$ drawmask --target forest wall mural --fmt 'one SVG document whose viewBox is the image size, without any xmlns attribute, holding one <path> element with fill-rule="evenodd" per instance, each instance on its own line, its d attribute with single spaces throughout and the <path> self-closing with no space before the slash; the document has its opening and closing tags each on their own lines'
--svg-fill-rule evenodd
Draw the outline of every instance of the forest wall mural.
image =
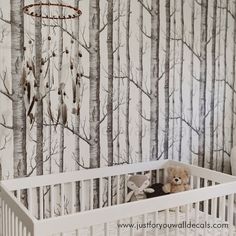
<svg viewBox="0 0 236 236">
<path fill-rule="evenodd" d="M 236 0 L 216 0 L 212 1 L 202 0 L 167 0 L 163 1 L 149 0 L 100 0 L 51 1 L 49 2 L 69 5 L 82 10 L 80 18 L 71 16 L 67 19 L 55 19 L 54 15 L 71 15 L 66 9 L 41 5 L 35 8 L 34 15 L 30 14 L 31 8 L 23 10 L 23 6 L 30 5 L 32 1 L 11 0 L 0 2 L 0 125 L 0 152 L 1 174 L 3 178 L 36 175 L 113 165 L 160 159 L 172 159 L 191 163 L 225 172 L 230 172 L 229 160 L 230 150 L 235 144 L 235 59 L 236 27 Z M 43 14 L 48 15 L 50 19 L 37 17 Z"/>
</svg>

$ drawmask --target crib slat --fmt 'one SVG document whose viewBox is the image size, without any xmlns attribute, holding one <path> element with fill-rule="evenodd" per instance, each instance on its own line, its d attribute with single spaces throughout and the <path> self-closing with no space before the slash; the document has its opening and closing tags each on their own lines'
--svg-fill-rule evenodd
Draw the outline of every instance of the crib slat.
<svg viewBox="0 0 236 236">
<path fill-rule="evenodd" d="M 111 176 L 109 176 L 108 179 L 108 206 L 111 206 L 111 197 L 112 199 L 111 192 Z"/>
<path fill-rule="evenodd" d="M 6 219 L 5 225 L 6 223 L 5 228 L 6 226 L 5 235 L 8 236 L 9 236 L 9 232 L 8 234 L 9 230 L 9 223 L 8 210 L 8 206 L 9 205 L 5 204 L 5 221 Z"/>
<path fill-rule="evenodd" d="M 120 175 L 117 175 L 117 204 L 120 204 Z"/>
<path fill-rule="evenodd" d="M 156 183 L 157 183 L 161 182 L 159 180 L 159 170 L 156 170 Z"/>
<path fill-rule="evenodd" d="M 124 194 L 125 192 L 124 197 L 124 202 L 125 202 L 127 195 L 128 191 L 127 184 L 128 176 L 126 173 L 125 177 L 124 190 Z"/>
<path fill-rule="evenodd" d="M 133 227 L 130 227 L 130 236 L 134 236 L 134 231 Z M 132 226 L 133 222 L 133 217 L 130 217 L 130 223 Z"/>
<path fill-rule="evenodd" d="M 121 228 L 119 227 L 117 227 L 117 236 L 121 236 Z M 119 219 L 117 222 L 117 225 L 120 225 L 121 221 Z"/>
<path fill-rule="evenodd" d="M 103 179 L 101 178 L 99 178 L 99 208 L 102 208 L 103 201 L 103 197 L 102 193 L 103 189 Z"/>
<path fill-rule="evenodd" d="M 93 179 L 90 179 L 90 210 L 94 209 L 93 208 Z"/>
<path fill-rule="evenodd" d="M 205 200 L 204 203 L 204 218 L 205 222 L 208 222 L 208 200 Z M 202 235 L 206 236 L 207 234 L 207 227 L 204 227 L 204 234 Z"/>
<path fill-rule="evenodd" d="M 9 235 L 12 235 L 12 229 L 11 231 L 12 228 L 12 224 L 11 226 L 12 222 L 12 219 L 11 221 L 12 216 L 12 212 L 10 206 L 8 209 L 8 231 Z"/>
<path fill-rule="evenodd" d="M 190 176 L 190 188 L 193 189 L 194 188 L 193 185 L 193 176 Z"/>
<path fill-rule="evenodd" d="M 214 218 L 215 221 L 216 213 L 217 206 L 216 203 L 217 203 L 216 200 L 218 199 L 214 198 L 212 200 L 212 205 L 211 214 Z M 212 182 L 212 186 L 215 186 L 215 182 Z"/>
<path fill-rule="evenodd" d="M 199 202 L 196 202 L 195 205 L 195 223 L 198 223 L 199 221 Z M 198 230 L 196 227 L 194 235 L 197 236 L 198 236 Z"/>
<path fill-rule="evenodd" d="M 179 222 L 179 212 L 180 208 L 178 205 L 175 209 L 175 223 L 178 224 Z M 175 232 L 175 236 L 178 236 L 179 234 L 179 229 L 180 228 L 176 227 Z"/>
<path fill-rule="evenodd" d="M 77 228 L 75 231 L 75 236 L 79 236 L 79 230 Z"/>
<path fill-rule="evenodd" d="M 43 219 L 43 187 L 40 187 L 39 190 L 40 198 L 40 202 L 39 206 L 40 210 L 40 219 Z"/>
<path fill-rule="evenodd" d="M 193 206 L 189 204 L 188 203 L 185 207 L 186 209 L 185 218 L 187 225 L 189 223 L 190 219 L 190 209 L 192 208 L 189 208 Z M 189 229 L 187 226 L 185 229 L 185 236 L 187 236 L 191 233 L 189 233 Z"/>
<path fill-rule="evenodd" d="M 81 197 L 80 196 L 81 202 L 81 211 L 84 211 L 85 209 L 85 185 L 83 179 L 81 182 L 81 189 L 80 193 Z"/>
<path fill-rule="evenodd" d="M 14 234 L 15 236 L 18 235 L 18 218 L 19 217 L 15 216 L 14 221 Z"/>
<path fill-rule="evenodd" d="M 146 224 L 147 222 L 147 214 L 143 214 L 143 224 Z M 147 234 L 147 229 L 145 226 L 143 229 L 143 236 L 146 236 Z"/>
<path fill-rule="evenodd" d="M 23 228 L 22 226 L 22 234 L 23 236 L 27 236 L 26 233 L 27 233 L 25 225 Z"/>
<path fill-rule="evenodd" d="M 15 214 L 12 210 L 11 219 L 11 232 L 13 236 L 15 236 L 14 232 L 15 228 L 14 230 L 15 224 Z"/>
<path fill-rule="evenodd" d="M 19 190 L 15 191 L 17 192 L 17 200 L 20 201 L 21 199 L 20 200 L 21 191 Z"/>
<path fill-rule="evenodd" d="M 196 202 L 195 205 L 195 223 L 198 223 L 199 221 L 199 202 Z M 200 177 L 196 177 L 196 188 L 199 189 L 200 187 Z M 195 232 L 195 234 L 193 235 L 197 236 L 198 234 L 198 230 L 196 227 Z"/>
<path fill-rule="evenodd" d="M 76 183 L 75 182 L 71 182 L 71 210 L 72 214 L 75 213 L 75 193 L 76 195 L 75 190 L 75 185 Z"/>
<path fill-rule="evenodd" d="M 1 201 L 1 217 L 2 215 L 1 219 L 2 229 L 0 229 L 0 233 L 3 235 L 4 235 L 4 231 L 3 233 L 4 227 L 4 216 L 5 218 L 4 213 L 4 202 L 2 198 Z"/>
<path fill-rule="evenodd" d="M 216 222 L 216 219 L 217 215 L 216 217 L 217 211 L 217 199 L 215 198 L 213 199 L 212 200 L 212 214 L 213 222 Z M 213 228 L 213 235 L 215 235 L 216 230 L 217 229 Z"/>
<path fill-rule="evenodd" d="M 28 191 L 28 209 L 30 212 L 31 214 L 33 212 L 33 208 L 32 195 L 32 188 L 29 188 Z"/>
<path fill-rule="evenodd" d="M 168 224 L 169 224 L 169 209 L 166 209 L 165 212 L 165 223 Z M 170 228 L 166 227 L 165 234 L 167 236 L 169 236 L 169 229 Z"/>
<path fill-rule="evenodd" d="M 10 236 L 11 235 L 10 228 L 11 228 L 10 221 L 10 207 L 7 207 L 7 235 Z"/>
<path fill-rule="evenodd" d="M 63 182 L 60 186 L 61 186 L 61 196 L 60 194 L 61 200 L 61 215 L 64 215 L 65 213 L 65 188 L 64 190 L 65 187 Z"/>
<path fill-rule="evenodd" d="M 222 222 L 225 221 L 225 196 L 221 196 L 223 197 L 220 197 L 220 215 Z"/>
<path fill-rule="evenodd" d="M 109 223 L 104 223 L 104 231 L 105 235 L 103 236 L 109 236 Z"/>
<path fill-rule="evenodd" d="M 164 168 L 164 174 L 163 172 L 164 177 L 163 175 L 164 181 L 165 184 L 167 181 L 168 171 L 167 173 L 167 168 Z"/>
<path fill-rule="evenodd" d="M 229 215 L 228 215 L 229 231 L 229 236 L 233 236 L 233 231 L 234 227 L 233 223 L 234 213 L 234 194 L 230 194 L 228 200 L 228 209 Z"/>
<path fill-rule="evenodd" d="M 225 220 L 225 196 L 221 196 L 223 197 L 220 197 L 220 214 L 221 222 L 222 224 Z M 222 227 L 220 230 L 221 234 L 225 235 L 224 234 L 224 230 Z"/>
<path fill-rule="evenodd" d="M 154 222 L 155 224 L 159 223 L 158 220 L 158 212 L 157 210 L 154 214 Z M 155 236 L 158 236 L 158 232 L 159 230 L 156 226 L 155 228 Z"/>
<path fill-rule="evenodd" d="M 21 236 L 22 236 L 22 223 L 18 218 L 18 235 Z"/>
<path fill-rule="evenodd" d="M 151 170 L 147 173 L 149 173 L 150 179 L 150 186 L 152 183 L 152 171 Z"/>
<path fill-rule="evenodd" d="M 94 231 L 93 226 L 90 226 L 89 228 L 90 236 L 94 236 Z"/>
<path fill-rule="evenodd" d="M 6 230 L 6 218 L 5 207 L 5 203 L 6 202 L 2 201 L 2 227 L 3 225 L 2 230 L 2 234 L 5 235 L 6 233 L 5 228 Z"/>
<path fill-rule="evenodd" d="M 50 213 L 52 219 L 54 216 L 54 185 L 50 185 Z"/>
</svg>

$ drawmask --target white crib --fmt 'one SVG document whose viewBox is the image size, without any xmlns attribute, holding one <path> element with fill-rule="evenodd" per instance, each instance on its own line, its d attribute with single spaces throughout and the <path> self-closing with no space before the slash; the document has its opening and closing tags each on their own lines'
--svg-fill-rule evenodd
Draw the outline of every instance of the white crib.
<svg viewBox="0 0 236 236">
<path fill-rule="evenodd" d="M 138 235 L 142 236 L 151 235 L 236 235 L 234 213 L 234 193 L 236 193 L 236 177 L 198 167 L 169 160 L 157 161 L 93 169 L 72 172 L 9 180 L 2 181 L 0 194 L 1 210 L 1 221 L 0 236 L 80 236 L 109 236 Z M 152 172 L 152 182 L 164 182 L 166 173 L 166 168 L 170 165 L 178 165 L 187 166 L 191 172 L 191 182 L 192 190 L 184 192 L 128 203 L 123 202 L 127 191 L 125 178 L 130 174 Z M 23 206 L 21 195 L 27 193 L 27 207 Z M 176 227 L 181 224 L 188 224 L 190 221 L 196 227 Z M 98 193 L 94 191 L 95 182 L 99 188 Z M 210 223 L 210 227 L 202 227 L 205 222 Z M 94 204 L 98 201 L 98 206 L 94 210 Z M 138 225 L 143 227 L 140 229 L 134 228 Z M 75 202 L 79 198 L 79 207 Z M 162 229 L 158 225 L 162 223 Z"/>
</svg>

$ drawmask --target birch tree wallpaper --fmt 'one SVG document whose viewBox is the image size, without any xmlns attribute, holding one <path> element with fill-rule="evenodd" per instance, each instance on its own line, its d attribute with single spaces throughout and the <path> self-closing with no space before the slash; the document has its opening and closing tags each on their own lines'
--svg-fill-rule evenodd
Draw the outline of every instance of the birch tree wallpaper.
<svg viewBox="0 0 236 236">
<path fill-rule="evenodd" d="M 74 17 L 68 8 L 40 4 L 34 9 L 23 7 L 33 3 L 41 3 L 40 0 L 30 1 L 13 0 L 0 2 L 0 164 L 0 172 L 3 179 L 46 174 L 106 166 L 163 159 L 171 159 L 190 163 L 224 172 L 230 173 L 229 157 L 231 148 L 235 145 L 235 91 L 236 0 L 216 0 L 212 1 L 202 0 L 167 0 L 163 1 L 151 0 L 105 0 L 45 1 L 45 3 L 65 4 L 81 10 L 81 17 Z M 50 16 L 43 19 L 42 15 Z M 57 20 L 56 15 L 62 17 Z"/>
</svg>

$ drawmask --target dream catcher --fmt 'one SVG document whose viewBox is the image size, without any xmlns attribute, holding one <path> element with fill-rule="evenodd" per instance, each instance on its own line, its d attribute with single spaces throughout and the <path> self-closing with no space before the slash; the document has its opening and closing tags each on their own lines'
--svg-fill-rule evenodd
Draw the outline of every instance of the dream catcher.
<svg viewBox="0 0 236 236">
<path fill-rule="evenodd" d="M 62 3 L 48 1 L 44 3 L 42 2 L 26 5 L 23 9 L 25 16 L 25 24 L 28 29 L 25 41 L 24 52 L 24 60 L 22 77 L 21 81 L 25 92 L 25 100 L 27 116 L 32 127 L 34 123 L 36 110 L 35 104 L 41 99 L 45 99 L 47 106 L 47 115 L 54 124 L 62 123 L 64 126 L 67 122 L 68 104 L 72 104 L 72 114 L 79 114 L 80 104 L 80 81 L 83 74 L 83 68 L 81 62 L 82 58 L 82 54 L 79 48 L 79 32 L 75 30 L 77 26 L 81 12 L 78 8 Z M 41 60 L 38 64 L 36 61 L 37 42 L 41 43 L 40 48 Z M 36 38 L 36 22 L 40 22 L 41 35 L 41 39 Z M 54 118 L 52 107 L 52 102 L 57 103 L 57 110 L 57 114 Z M 39 75 L 36 74 L 38 70 Z"/>
</svg>

